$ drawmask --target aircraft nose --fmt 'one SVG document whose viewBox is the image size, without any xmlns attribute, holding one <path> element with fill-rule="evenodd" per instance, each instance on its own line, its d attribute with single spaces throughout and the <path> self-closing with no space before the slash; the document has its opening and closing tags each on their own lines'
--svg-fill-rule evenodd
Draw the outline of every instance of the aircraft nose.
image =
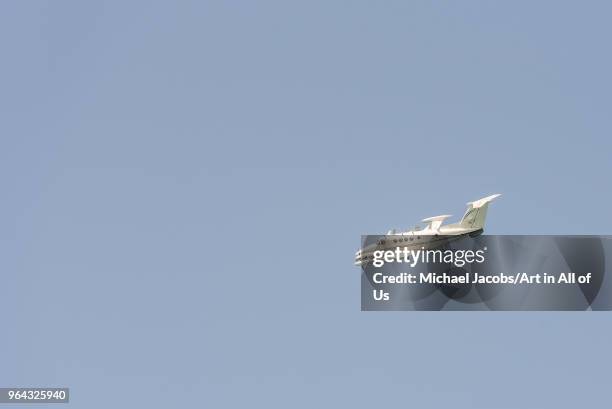
<svg viewBox="0 0 612 409">
<path fill-rule="evenodd" d="M 357 265 L 361 265 L 362 263 L 362 253 L 361 249 L 355 253 L 355 259 L 354 264 Z"/>
<path fill-rule="evenodd" d="M 359 250 L 356 254 L 354 264 L 359 266 L 367 264 L 368 260 L 369 262 L 369 258 L 368 254 L 364 254 L 363 251 L 364 250 Z"/>
</svg>

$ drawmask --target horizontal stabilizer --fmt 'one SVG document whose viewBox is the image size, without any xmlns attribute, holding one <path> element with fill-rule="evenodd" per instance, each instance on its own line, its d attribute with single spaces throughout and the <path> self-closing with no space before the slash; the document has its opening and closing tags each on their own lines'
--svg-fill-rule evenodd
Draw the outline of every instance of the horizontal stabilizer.
<svg viewBox="0 0 612 409">
<path fill-rule="evenodd" d="M 478 208 L 483 206 L 483 205 L 492 201 L 498 197 L 502 195 L 500 194 L 494 194 L 475 201 L 469 202 L 468 201 L 467 205 L 472 207 L 473 208 Z"/>
</svg>

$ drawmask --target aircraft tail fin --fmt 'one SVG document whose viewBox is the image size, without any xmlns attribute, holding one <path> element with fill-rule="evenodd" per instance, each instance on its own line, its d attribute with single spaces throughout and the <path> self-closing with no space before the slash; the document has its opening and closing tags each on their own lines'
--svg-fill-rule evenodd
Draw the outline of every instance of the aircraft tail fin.
<svg viewBox="0 0 612 409">
<path fill-rule="evenodd" d="M 460 223 L 463 227 L 472 228 L 483 229 L 484 227 L 486 217 L 489 203 L 501 195 L 499 194 L 494 194 L 478 200 L 467 203 L 468 207 L 465 214 L 462 219 Z"/>
</svg>

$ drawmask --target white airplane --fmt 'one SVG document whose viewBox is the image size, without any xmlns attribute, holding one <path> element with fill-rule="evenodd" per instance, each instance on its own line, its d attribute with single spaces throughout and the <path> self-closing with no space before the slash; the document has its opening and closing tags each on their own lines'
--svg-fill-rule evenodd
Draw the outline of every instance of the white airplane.
<svg viewBox="0 0 612 409">
<path fill-rule="evenodd" d="M 424 247 L 430 248 L 444 243 L 448 243 L 449 239 L 457 239 L 466 235 L 474 237 L 483 232 L 486 217 L 489 203 L 501 195 L 495 194 L 478 200 L 466 203 L 468 207 L 463 217 L 458 223 L 443 225 L 444 221 L 452 215 L 443 215 L 431 217 L 421 220 L 428 224 L 423 228 L 416 227 L 412 230 L 401 232 L 392 229 L 385 235 L 379 236 L 376 243 L 368 245 L 356 252 L 355 257 L 355 265 L 366 265 L 372 258 L 373 252 L 377 250 L 386 250 L 401 247 L 419 248 Z"/>
</svg>

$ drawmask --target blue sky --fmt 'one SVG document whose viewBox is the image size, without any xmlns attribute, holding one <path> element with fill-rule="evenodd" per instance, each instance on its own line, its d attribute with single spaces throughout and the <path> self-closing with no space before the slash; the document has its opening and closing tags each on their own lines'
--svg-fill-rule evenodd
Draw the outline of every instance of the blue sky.
<svg viewBox="0 0 612 409">
<path fill-rule="evenodd" d="M 10 386 L 70 386 L 72 407 L 291 407 L 554 408 L 599 407 L 606 403 L 612 334 L 606 313 L 361 313 L 359 302 L 359 271 L 351 262 L 362 235 L 409 227 L 424 217 L 448 213 L 461 217 L 466 202 L 495 192 L 504 194 L 489 209 L 488 234 L 609 234 L 612 230 L 609 214 L 611 161 L 610 108 L 612 60 L 609 51 L 611 4 L 602 2 L 363 2 L 59 2 L 5 2 L 0 13 L 1 87 L 0 185 L 4 193 L 0 206 L 2 346 L 0 384 Z"/>
</svg>

